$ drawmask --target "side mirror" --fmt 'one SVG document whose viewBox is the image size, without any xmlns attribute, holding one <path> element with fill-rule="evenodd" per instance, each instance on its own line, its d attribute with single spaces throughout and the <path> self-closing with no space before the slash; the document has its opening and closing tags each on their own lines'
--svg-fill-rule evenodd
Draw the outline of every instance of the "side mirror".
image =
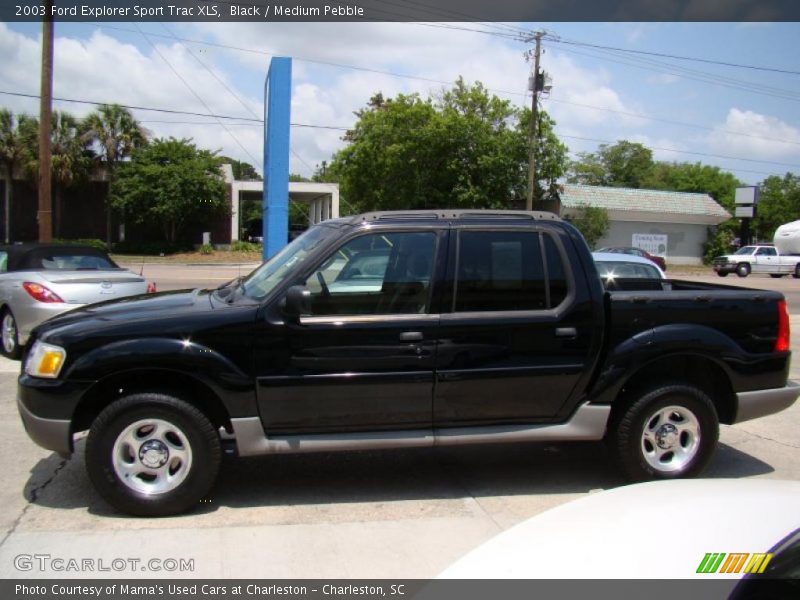
<svg viewBox="0 0 800 600">
<path fill-rule="evenodd" d="M 302 316 L 311 314 L 311 292 L 305 286 L 297 285 L 290 287 L 287 291 L 283 311 L 285 315 L 297 319 Z"/>
</svg>

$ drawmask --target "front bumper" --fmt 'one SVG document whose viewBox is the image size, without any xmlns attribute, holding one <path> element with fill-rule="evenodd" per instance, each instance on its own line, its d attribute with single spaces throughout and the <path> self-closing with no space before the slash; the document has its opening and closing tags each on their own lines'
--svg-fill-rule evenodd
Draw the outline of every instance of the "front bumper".
<svg viewBox="0 0 800 600">
<path fill-rule="evenodd" d="M 72 436 L 72 418 L 79 402 L 93 382 L 85 381 L 67 381 L 40 379 L 23 374 L 18 378 L 17 399 L 18 409 L 25 429 L 31 439 L 38 445 L 46 449 L 54 451 L 62 455 L 70 455 L 73 449 Z"/>
<path fill-rule="evenodd" d="M 800 394 L 800 385 L 793 381 L 788 381 L 786 387 L 771 389 L 736 393 L 737 403 L 736 419 L 732 422 L 737 423 L 777 413 L 792 406 Z"/>
<path fill-rule="evenodd" d="M 736 271 L 736 264 L 732 263 L 713 263 L 713 270 L 718 273 L 732 273 Z"/>
</svg>

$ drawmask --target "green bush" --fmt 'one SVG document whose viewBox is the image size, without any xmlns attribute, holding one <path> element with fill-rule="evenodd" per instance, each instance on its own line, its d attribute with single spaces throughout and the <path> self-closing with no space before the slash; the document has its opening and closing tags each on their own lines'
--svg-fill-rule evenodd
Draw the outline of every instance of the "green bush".
<svg viewBox="0 0 800 600">
<path fill-rule="evenodd" d="M 709 227 L 708 240 L 704 245 L 704 255 L 703 260 L 704 264 L 710 264 L 715 257 L 731 253 L 735 236 L 735 229 L 738 225 L 734 220 L 730 220 L 718 226 L 715 230 Z"/>
<path fill-rule="evenodd" d="M 239 240 L 234 240 L 229 247 L 232 252 L 262 252 L 262 245 L 255 243 Z"/>
<path fill-rule="evenodd" d="M 108 248 L 105 242 L 99 239 L 54 239 L 53 242 L 58 244 L 81 245 L 89 246 L 105 252 Z"/>
<path fill-rule="evenodd" d="M 214 253 L 214 249 L 213 245 L 209 244 L 202 244 L 199 249 L 199 253 L 205 255 L 209 255 Z"/>
<path fill-rule="evenodd" d="M 145 255 L 154 255 L 152 256 L 166 255 L 191 250 L 191 246 L 185 244 L 164 242 L 148 242 L 126 241 L 113 244 L 113 253 L 118 254 Z"/>
</svg>

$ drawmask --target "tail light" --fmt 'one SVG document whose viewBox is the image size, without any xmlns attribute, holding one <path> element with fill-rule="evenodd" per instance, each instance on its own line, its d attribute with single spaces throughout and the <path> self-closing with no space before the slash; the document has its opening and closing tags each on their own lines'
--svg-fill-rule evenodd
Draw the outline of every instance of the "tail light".
<svg viewBox="0 0 800 600">
<path fill-rule="evenodd" d="M 23 282 L 22 286 L 31 297 L 40 302 L 47 303 L 63 303 L 64 301 L 56 294 L 46 287 L 36 283 L 30 282 Z"/>
<path fill-rule="evenodd" d="M 147 287 L 147 293 L 156 293 L 157 291 L 156 283 L 154 282 L 148 282 Z"/>
<path fill-rule="evenodd" d="M 778 302 L 778 332 L 774 350 L 777 352 L 785 352 L 790 350 L 790 327 L 787 303 L 784 298 Z"/>
</svg>

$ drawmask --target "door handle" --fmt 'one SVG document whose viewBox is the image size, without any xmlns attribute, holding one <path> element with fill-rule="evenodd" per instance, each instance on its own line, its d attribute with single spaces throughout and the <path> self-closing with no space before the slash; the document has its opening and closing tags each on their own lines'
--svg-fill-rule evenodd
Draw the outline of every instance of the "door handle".
<svg viewBox="0 0 800 600">
<path fill-rule="evenodd" d="M 405 342 L 417 342 L 423 340 L 423 335 L 421 332 L 412 331 L 406 332 L 401 333 L 399 337 L 400 341 Z"/>
<path fill-rule="evenodd" d="M 555 329 L 555 333 L 556 337 L 565 338 L 573 338 L 577 337 L 577 331 L 575 327 L 560 327 Z"/>
</svg>

